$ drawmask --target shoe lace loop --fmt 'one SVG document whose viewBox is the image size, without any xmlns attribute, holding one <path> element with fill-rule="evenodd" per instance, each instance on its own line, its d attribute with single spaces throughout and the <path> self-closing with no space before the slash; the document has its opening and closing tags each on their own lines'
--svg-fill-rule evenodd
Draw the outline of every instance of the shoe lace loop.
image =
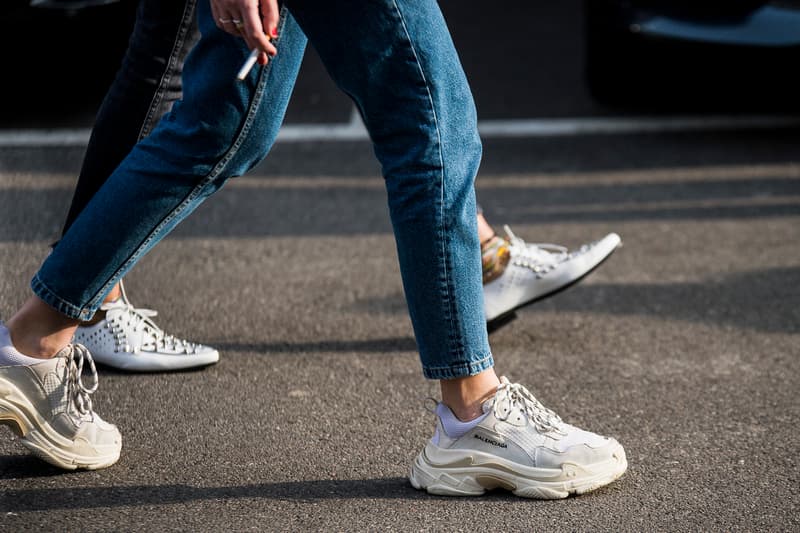
<svg viewBox="0 0 800 533">
<path fill-rule="evenodd" d="M 504 225 L 504 230 L 512 250 L 512 259 L 515 264 L 529 268 L 535 272 L 540 273 L 545 273 L 555 268 L 558 264 L 569 257 L 569 251 L 566 247 L 549 243 L 526 243 L 522 238 L 518 237 L 513 233 L 508 225 Z"/>
<path fill-rule="evenodd" d="M 530 422 L 542 433 L 555 432 L 566 434 L 562 428 L 563 421 L 556 413 L 542 405 L 526 387 L 516 383 L 512 384 L 505 377 L 501 379 L 501 384 L 498 388 L 493 406 L 494 416 L 499 420 L 506 420 L 513 411 L 515 407 L 526 414 Z"/>
<path fill-rule="evenodd" d="M 188 353 L 195 348 L 194 344 L 165 333 L 151 318 L 157 316 L 158 312 L 151 309 L 134 307 L 127 298 L 124 289 L 120 284 L 122 295 L 118 300 L 101 305 L 100 309 L 104 311 L 120 310 L 121 321 L 135 332 L 145 332 L 150 342 L 144 341 L 141 347 L 147 349 L 164 349 L 177 350 L 181 348 Z M 125 331 L 121 324 L 113 322 L 111 327 L 119 348 L 129 351 L 137 349 L 124 344 Z"/>
<path fill-rule="evenodd" d="M 74 344 L 69 347 L 70 352 L 67 356 L 68 361 L 65 369 L 66 379 L 67 394 L 79 416 L 88 415 L 93 415 L 93 411 L 92 402 L 90 396 L 97 390 L 99 382 L 98 376 L 94 362 L 88 349 L 80 344 Z M 82 377 L 85 363 L 88 363 L 92 381 L 90 387 L 85 386 Z"/>
</svg>

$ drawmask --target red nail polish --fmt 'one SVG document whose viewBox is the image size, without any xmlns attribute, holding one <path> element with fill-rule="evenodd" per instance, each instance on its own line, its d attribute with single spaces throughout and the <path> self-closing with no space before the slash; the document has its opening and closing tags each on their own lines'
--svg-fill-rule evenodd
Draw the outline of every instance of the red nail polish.
<svg viewBox="0 0 800 533">
<path fill-rule="evenodd" d="M 273 28 L 271 32 L 271 36 L 274 38 L 276 38 L 278 37 L 278 33 L 277 28 L 276 26 L 275 28 Z"/>
</svg>

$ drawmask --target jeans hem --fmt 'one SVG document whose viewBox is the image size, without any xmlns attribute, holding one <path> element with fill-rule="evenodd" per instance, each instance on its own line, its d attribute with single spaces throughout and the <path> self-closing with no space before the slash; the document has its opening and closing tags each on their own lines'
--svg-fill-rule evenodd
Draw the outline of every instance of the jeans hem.
<svg viewBox="0 0 800 533">
<path fill-rule="evenodd" d="M 425 378 L 439 380 L 460 378 L 475 375 L 494 366 L 493 356 L 489 354 L 476 361 L 451 365 L 444 367 L 423 367 L 423 373 Z"/>
<path fill-rule="evenodd" d="M 37 273 L 32 280 L 30 285 L 32 290 L 36 296 L 60 313 L 70 318 L 85 321 L 90 320 L 94 314 L 91 310 L 80 308 L 70 303 L 59 296 L 41 281 Z"/>
</svg>

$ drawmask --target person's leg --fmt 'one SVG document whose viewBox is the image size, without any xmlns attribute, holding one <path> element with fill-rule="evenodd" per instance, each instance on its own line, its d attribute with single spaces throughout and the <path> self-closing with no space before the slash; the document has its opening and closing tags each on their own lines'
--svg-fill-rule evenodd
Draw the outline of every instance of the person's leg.
<svg viewBox="0 0 800 533">
<path fill-rule="evenodd" d="M 425 376 L 432 379 L 468 378 L 490 369 L 493 364 L 482 311 L 481 270 L 477 233 L 474 182 L 481 156 L 475 108 L 467 81 L 437 4 L 433 1 L 324 2 L 296 0 L 287 4 L 338 86 L 352 97 L 369 131 L 385 180 L 405 292 Z M 331 31 L 331 27 L 348 27 L 346 32 Z"/>
<path fill-rule="evenodd" d="M 440 380 L 443 401 L 438 406 L 437 432 L 412 466 L 411 484 L 437 494 L 475 495 L 497 486 L 513 489 L 517 495 L 532 497 L 563 497 L 572 492 L 584 492 L 611 482 L 624 472 L 627 463 L 619 443 L 569 426 L 535 400 L 524 387 L 499 380 L 494 371 L 482 309 L 481 266 L 473 182 L 480 160 L 480 146 L 471 94 L 438 6 L 434 0 L 380 0 L 369 2 L 323 2 L 296 0 L 288 5 L 337 84 L 352 97 L 361 112 L 379 158 L 385 179 L 406 297 L 425 377 Z M 346 27 L 348 32 L 330 30 Z"/>
<path fill-rule="evenodd" d="M 279 25 L 278 54 L 265 68 L 255 68 L 243 83 L 234 79 L 239 66 L 249 54 L 242 41 L 216 29 L 206 1 L 198 7 L 202 36 L 187 60 L 184 72 L 184 97 L 146 139 L 139 142 L 81 212 L 43 264 L 31 283 L 34 294 L 0 330 L 0 423 L 11 426 L 40 457 L 62 468 L 98 468 L 112 464 L 119 458 L 120 440 L 117 429 L 105 423 L 93 412 L 88 397 L 97 387 L 86 388 L 78 378 L 86 362 L 93 369 L 92 356 L 81 347 L 68 344 L 80 320 L 90 319 L 101 304 L 106 293 L 139 258 L 230 177 L 243 174 L 266 155 L 279 129 L 305 47 L 305 37 L 289 15 Z M 56 394 L 66 394 L 59 408 L 52 411 L 43 383 L 57 384 Z"/>
<path fill-rule="evenodd" d="M 83 209 L 137 142 L 151 132 L 155 125 L 181 96 L 181 74 L 186 56 L 199 37 L 194 11 L 197 0 L 139 0 L 135 22 L 122 63 L 98 110 L 84 157 L 74 193 L 62 231 L 63 236 Z"/>
<path fill-rule="evenodd" d="M 140 258 L 206 198 L 221 187 L 228 178 L 243 174 L 264 157 L 274 141 L 283 117 L 304 50 L 305 38 L 290 16 L 284 19 L 278 40 L 279 54 L 266 67 L 254 69 L 244 83 L 236 80 L 236 71 L 249 53 L 242 40 L 221 31 L 214 25 L 207 2 L 198 5 L 202 36 L 184 65 L 183 97 L 161 121 L 150 135 L 139 142 L 82 211 L 31 282 L 34 293 L 55 309 L 71 317 L 88 320 L 99 307 L 105 295 Z"/>
<path fill-rule="evenodd" d="M 136 143 L 148 134 L 182 94 L 181 75 L 185 58 L 199 37 L 195 14 L 196 0 L 140 0 L 137 9 L 135 24 L 121 65 L 98 110 L 62 234 L 66 232 L 82 210 Z M 82 323 L 75 333 L 75 341 L 85 346 L 92 354 L 94 360 L 109 366 L 131 371 L 158 371 L 184 369 L 209 365 L 219 361 L 219 351 L 208 346 L 182 339 L 167 333 L 154 322 L 155 311 L 134 307 L 130 302 L 120 280 L 108 293 L 101 308 L 90 322 Z"/>
<path fill-rule="evenodd" d="M 181 76 L 185 58 L 199 38 L 195 14 L 196 0 L 139 0 L 134 27 L 120 68 L 104 98 L 96 117 L 75 190 L 62 233 L 66 232 L 86 205 L 136 143 L 151 132 L 161 118 L 182 95 Z M 175 370 L 210 365 L 220 360 L 216 349 L 168 334 L 154 322 L 155 311 L 134 307 L 129 300 L 120 280 L 108 293 L 101 308 L 90 322 L 82 323 L 75 333 L 75 342 L 82 344 L 91 352 L 94 360 L 109 366 L 130 371 L 156 371 Z"/>
</svg>

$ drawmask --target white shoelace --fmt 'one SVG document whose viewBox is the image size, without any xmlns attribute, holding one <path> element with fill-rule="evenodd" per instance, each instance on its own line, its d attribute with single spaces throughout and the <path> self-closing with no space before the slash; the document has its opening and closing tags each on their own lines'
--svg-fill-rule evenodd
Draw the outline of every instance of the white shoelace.
<svg viewBox="0 0 800 533">
<path fill-rule="evenodd" d="M 166 333 L 150 319 L 158 315 L 157 311 L 143 308 L 136 308 L 123 297 L 113 302 L 101 305 L 100 309 L 107 312 L 118 311 L 118 313 L 108 314 L 106 320 L 113 333 L 119 349 L 136 352 L 141 349 L 150 350 L 166 349 L 190 353 L 196 349 L 196 344 L 180 339 Z M 143 332 L 148 340 L 144 340 L 140 346 L 130 346 L 126 337 L 126 328 L 131 328 L 134 333 Z"/>
<path fill-rule="evenodd" d="M 554 269 L 557 265 L 570 257 L 569 251 L 566 247 L 554 244 L 546 243 L 527 243 L 522 239 L 514 234 L 508 225 L 504 225 L 504 229 L 511 248 L 511 257 L 514 264 L 528 268 L 539 274 L 544 274 Z"/>
<path fill-rule="evenodd" d="M 180 350 L 187 355 L 198 351 L 199 345 L 167 334 L 150 319 L 159 313 L 153 309 L 136 308 L 131 304 L 127 296 L 123 282 L 120 280 L 119 285 L 121 296 L 116 301 L 101 305 L 100 309 L 105 311 L 118 310 L 122 311 L 118 314 L 118 320 L 107 321 L 114 336 L 117 350 L 128 352 L 137 352 L 142 349 L 155 351 L 161 349 L 171 350 L 176 352 Z M 145 332 L 151 341 L 143 341 L 140 346 L 129 346 L 126 333 L 121 323 L 127 319 L 126 325 L 132 327 L 134 332 Z"/>
<path fill-rule="evenodd" d="M 555 432 L 565 435 L 567 433 L 562 429 L 563 421 L 555 412 L 545 407 L 522 385 L 510 383 L 507 378 L 502 377 L 500 385 L 494 398 L 493 407 L 494 416 L 499 420 L 506 420 L 516 407 L 527 415 L 529 421 L 542 433 Z"/>
<path fill-rule="evenodd" d="M 65 375 L 64 379 L 66 386 L 69 405 L 74 406 L 79 418 L 84 418 L 87 414 L 93 419 L 94 415 L 90 395 L 94 393 L 98 387 L 98 376 L 94 362 L 89 351 L 82 344 L 73 344 L 65 348 L 70 351 L 67 357 L 68 361 L 65 370 Z M 91 387 L 86 387 L 83 382 L 82 377 L 85 362 L 88 362 L 93 382 Z"/>
</svg>

